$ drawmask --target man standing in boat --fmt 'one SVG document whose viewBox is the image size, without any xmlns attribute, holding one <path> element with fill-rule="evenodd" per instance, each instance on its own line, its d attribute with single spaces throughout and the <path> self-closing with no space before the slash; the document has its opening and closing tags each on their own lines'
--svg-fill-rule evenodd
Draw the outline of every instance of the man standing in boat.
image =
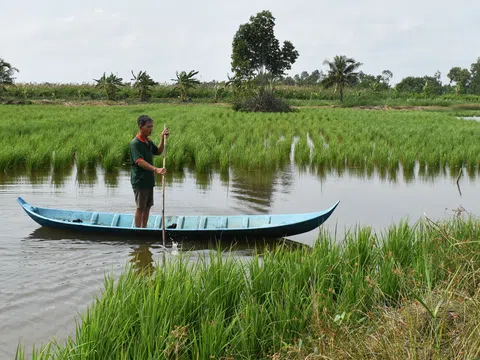
<svg viewBox="0 0 480 360">
<path fill-rule="evenodd" d="M 147 226 L 150 210 L 154 203 L 153 194 L 153 189 L 155 185 L 155 174 L 166 175 L 166 169 L 153 166 L 153 156 L 162 154 L 164 147 L 164 140 L 169 134 L 168 127 L 163 130 L 160 143 L 158 147 L 148 138 L 152 133 L 153 129 L 153 122 L 152 118 L 146 115 L 140 115 L 137 120 L 139 131 L 135 138 L 130 143 L 130 158 L 132 166 L 131 173 L 131 182 L 133 189 L 136 203 L 135 226 L 139 228 L 144 228 Z"/>
</svg>

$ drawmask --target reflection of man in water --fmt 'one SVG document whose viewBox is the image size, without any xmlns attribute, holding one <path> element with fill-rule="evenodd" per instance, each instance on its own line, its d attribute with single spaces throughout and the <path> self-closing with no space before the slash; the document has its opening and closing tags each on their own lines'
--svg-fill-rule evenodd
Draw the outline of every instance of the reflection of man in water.
<svg viewBox="0 0 480 360">
<path fill-rule="evenodd" d="M 149 245 L 143 244 L 133 248 L 133 250 L 130 254 L 132 257 L 130 261 L 133 263 L 135 268 L 137 272 L 144 272 L 149 273 L 154 270 L 153 259 L 153 255 L 150 249 Z"/>
<path fill-rule="evenodd" d="M 167 172 L 165 168 L 158 168 L 153 165 L 153 156 L 162 154 L 164 147 L 164 140 L 169 134 L 168 128 L 164 129 L 162 133 L 160 145 L 157 147 L 148 137 L 152 134 L 153 128 L 153 121 L 148 115 L 140 115 L 137 120 L 139 131 L 135 138 L 130 143 L 130 158 L 132 166 L 131 175 L 131 182 L 133 189 L 136 203 L 135 226 L 145 228 L 147 225 L 151 206 L 153 206 L 153 189 L 155 185 L 155 174 L 159 174 L 163 175 Z"/>
</svg>

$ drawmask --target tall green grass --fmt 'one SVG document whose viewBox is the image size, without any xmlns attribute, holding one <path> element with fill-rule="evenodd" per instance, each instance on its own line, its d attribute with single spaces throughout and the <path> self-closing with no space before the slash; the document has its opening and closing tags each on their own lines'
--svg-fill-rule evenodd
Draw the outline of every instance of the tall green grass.
<svg viewBox="0 0 480 360">
<path fill-rule="evenodd" d="M 347 169 L 358 169 L 371 173 L 376 170 L 383 176 L 396 175 L 401 167 L 410 179 L 415 170 L 429 175 L 449 172 L 453 176 L 458 174 L 460 168 L 467 168 L 472 175 L 478 170 L 480 147 L 480 124 L 475 121 L 458 120 L 452 113 L 417 111 L 338 109 L 303 109 L 289 114 L 259 114 L 237 113 L 226 107 L 203 105 L 189 106 L 157 104 L 151 105 L 114 106 L 50 106 L 0 107 L 0 172 L 15 169 L 27 169 L 33 171 L 53 169 L 56 173 L 75 164 L 79 172 L 100 166 L 109 173 L 129 164 L 129 143 L 137 131 L 136 118 L 145 113 L 153 117 L 156 128 L 152 138 L 157 144 L 164 122 L 168 124 L 172 134 L 167 143 L 166 166 L 171 170 L 193 169 L 200 174 L 215 171 L 226 173 L 232 167 L 247 170 L 265 170 L 274 171 L 289 163 L 293 139 L 299 138 L 294 149 L 294 163 L 301 167 L 309 167 L 318 172 L 335 171 L 340 173 Z M 16 136 L 11 136 L 11 118 L 15 119 Z M 155 164 L 159 167 L 163 162 L 162 157 L 156 157 Z"/>
<path fill-rule="evenodd" d="M 106 276 L 104 292 L 90 307 L 77 324 L 75 336 L 67 339 L 65 343 L 53 341 L 32 351 L 35 359 L 164 359 L 225 359 L 294 358 L 303 359 L 307 357 L 367 359 L 376 358 L 473 358 L 480 355 L 480 337 L 478 332 L 480 295 L 480 223 L 474 219 L 453 218 L 446 222 L 438 224 L 427 220 L 411 225 L 403 222 L 377 234 L 368 227 L 350 229 L 341 242 L 324 231 L 313 248 L 290 249 L 282 245 L 257 255 L 246 262 L 219 251 L 192 263 L 185 257 L 157 264 L 154 273 L 139 274 L 131 267 L 116 280 Z M 25 359 L 25 349 L 19 346 L 17 359 Z"/>
</svg>

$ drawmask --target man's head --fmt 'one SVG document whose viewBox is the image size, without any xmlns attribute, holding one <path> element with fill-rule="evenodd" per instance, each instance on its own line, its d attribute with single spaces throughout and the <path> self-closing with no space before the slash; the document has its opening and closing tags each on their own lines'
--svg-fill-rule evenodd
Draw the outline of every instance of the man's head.
<svg viewBox="0 0 480 360">
<path fill-rule="evenodd" d="M 145 137 L 150 136 L 153 130 L 153 122 L 152 118 L 146 115 L 142 115 L 138 117 L 137 122 L 140 134 Z"/>
</svg>

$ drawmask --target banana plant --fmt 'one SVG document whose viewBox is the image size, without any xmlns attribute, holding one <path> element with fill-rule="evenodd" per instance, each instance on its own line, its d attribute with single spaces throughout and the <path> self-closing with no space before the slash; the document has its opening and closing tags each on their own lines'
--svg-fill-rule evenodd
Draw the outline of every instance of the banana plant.
<svg viewBox="0 0 480 360">
<path fill-rule="evenodd" d="M 15 77 L 13 76 L 15 72 L 19 72 L 19 70 L 14 67 L 9 63 L 0 58 L 0 94 L 7 90 L 6 89 L 5 85 L 13 85 Z"/>
<path fill-rule="evenodd" d="M 176 79 L 170 79 L 175 82 L 175 90 L 179 90 L 181 94 L 181 101 L 187 101 L 188 97 L 188 90 L 195 88 L 196 85 L 200 84 L 200 81 L 193 77 L 200 72 L 192 70 L 188 74 L 184 71 L 180 72 L 181 73 L 176 72 Z"/>
<path fill-rule="evenodd" d="M 140 97 L 140 101 L 145 102 L 151 97 L 151 93 L 152 87 L 159 84 L 153 80 L 145 71 L 140 71 L 137 75 L 133 74 L 133 70 L 131 71 L 133 78 L 130 80 L 134 81 L 133 87 L 139 92 Z"/>
<path fill-rule="evenodd" d="M 120 86 L 124 86 L 123 82 L 123 79 L 118 77 L 112 73 L 107 77 L 105 71 L 103 75 L 101 78 L 97 79 L 93 79 L 96 83 L 97 81 L 96 87 L 97 87 L 104 90 L 107 96 L 107 99 L 112 101 L 116 100 L 116 98 L 117 92 Z"/>
</svg>

